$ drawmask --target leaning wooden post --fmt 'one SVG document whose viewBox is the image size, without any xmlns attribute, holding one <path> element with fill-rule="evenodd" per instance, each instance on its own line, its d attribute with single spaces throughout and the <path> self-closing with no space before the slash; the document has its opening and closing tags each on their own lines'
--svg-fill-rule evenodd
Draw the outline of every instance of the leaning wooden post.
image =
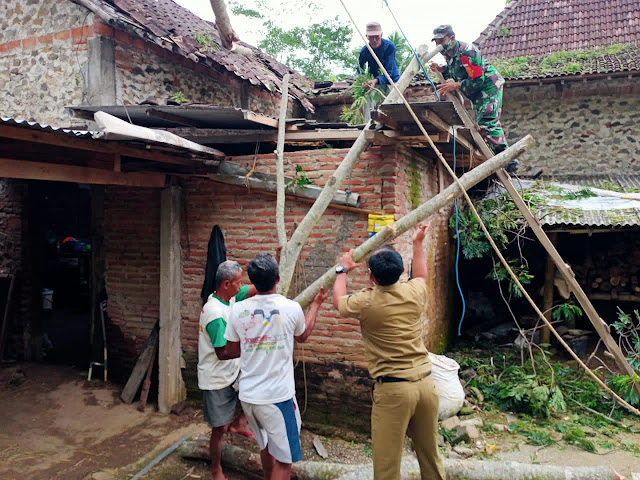
<svg viewBox="0 0 640 480">
<path fill-rule="evenodd" d="M 286 235 L 284 214 L 285 202 L 285 186 L 284 163 L 284 143 L 288 97 L 288 85 L 290 74 L 285 74 L 282 80 L 282 84 L 281 95 L 282 95 L 279 116 L 278 134 L 277 145 L 275 153 L 276 165 L 277 189 L 276 212 L 276 226 L 278 238 L 278 244 L 283 247 L 286 245 L 287 240 Z"/>
<path fill-rule="evenodd" d="M 334 195 L 351 172 L 355 163 L 363 152 L 369 147 L 370 143 L 366 138 L 367 132 L 374 129 L 374 122 L 369 122 L 362 131 L 337 169 L 327 181 L 320 195 L 305 216 L 282 252 L 287 261 L 282 261 L 280 267 L 280 278 L 279 289 L 282 294 L 286 296 L 289 290 L 296 262 L 304 244 L 312 230 L 319 221 Z M 405 90 L 420 68 L 415 57 L 405 70 L 396 85 L 400 91 Z M 417 49 L 423 63 L 427 62 L 441 51 L 441 46 L 429 52 L 427 47 L 423 45 Z M 384 100 L 382 104 L 397 103 L 397 93 L 394 89 Z"/>
<path fill-rule="evenodd" d="M 551 256 L 547 253 L 543 294 L 543 311 L 548 321 L 552 322 L 552 312 L 554 297 L 554 287 L 555 265 Z M 545 324 L 542 331 L 541 340 L 541 344 L 550 344 L 550 328 Z M 556 244 L 557 234 L 555 231 L 548 234 L 550 242 L 554 245 Z"/>
<path fill-rule="evenodd" d="M 391 226 L 387 226 L 354 250 L 353 259 L 358 262 L 380 247 L 391 242 L 392 240 L 406 232 L 422 221 L 435 213 L 455 198 L 461 196 L 462 192 L 457 183 L 454 183 L 403 217 Z M 508 149 L 458 178 L 466 191 L 470 188 L 489 176 L 493 173 L 507 164 L 535 143 L 532 136 L 528 135 Z M 335 279 L 335 265 L 296 297 L 295 301 L 305 307 L 311 302 L 321 287 L 329 287 Z"/>
</svg>

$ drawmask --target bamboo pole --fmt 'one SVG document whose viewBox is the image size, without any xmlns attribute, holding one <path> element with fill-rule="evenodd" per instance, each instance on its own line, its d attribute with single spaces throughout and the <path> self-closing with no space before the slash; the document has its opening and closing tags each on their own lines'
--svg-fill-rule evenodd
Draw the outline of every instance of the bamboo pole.
<svg viewBox="0 0 640 480">
<path fill-rule="evenodd" d="M 553 260 L 549 254 L 547 254 L 545 271 L 545 275 L 543 291 L 543 310 L 548 321 L 551 322 L 552 318 L 552 311 L 554 299 L 554 285 L 555 267 Z M 548 326 L 544 324 L 541 336 L 541 344 L 549 344 L 550 340 L 550 331 Z M 548 234 L 551 243 L 555 245 L 557 238 L 557 232 L 553 232 Z"/>
</svg>

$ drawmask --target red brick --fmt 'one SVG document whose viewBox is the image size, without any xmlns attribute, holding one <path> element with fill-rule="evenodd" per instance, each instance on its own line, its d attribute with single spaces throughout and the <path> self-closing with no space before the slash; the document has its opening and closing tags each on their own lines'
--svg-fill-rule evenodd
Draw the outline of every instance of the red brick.
<svg viewBox="0 0 640 480">
<path fill-rule="evenodd" d="M 100 22 L 96 22 L 95 24 L 94 22 L 93 28 L 94 32 L 98 35 L 113 37 L 114 35 L 114 29 L 111 27 Z"/>
<path fill-rule="evenodd" d="M 119 42 L 128 45 L 131 43 L 131 39 L 128 33 L 118 29 L 116 29 L 115 32 L 115 39 Z"/>
<path fill-rule="evenodd" d="M 71 36 L 71 31 L 69 30 L 64 30 L 66 31 L 58 32 L 55 34 L 55 38 L 58 40 L 68 40 Z"/>
<path fill-rule="evenodd" d="M 41 36 L 38 37 L 38 41 L 39 43 L 48 44 L 53 43 L 53 34 L 49 34 Z"/>
<path fill-rule="evenodd" d="M 36 46 L 37 41 L 36 37 L 30 37 L 32 38 L 23 39 L 22 42 L 22 47 L 26 49 L 27 48 L 32 48 Z"/>
<path fill-rule="evenodd" d="M 79 27 L 71 29 L 71 35 L 74 40 L 77 40 L 86 39 L 88 35 L 88 26 L 82 26 L 84 27 Z"/>
<path fill-rule="evenodd" d="M 21 41 L 19 40 L 17 41 L 12 41 L 7 43 L 6 46 L 7 50 L 11 50 L 17 48 L 19 48 L 21 45 Z"/>
</svg>

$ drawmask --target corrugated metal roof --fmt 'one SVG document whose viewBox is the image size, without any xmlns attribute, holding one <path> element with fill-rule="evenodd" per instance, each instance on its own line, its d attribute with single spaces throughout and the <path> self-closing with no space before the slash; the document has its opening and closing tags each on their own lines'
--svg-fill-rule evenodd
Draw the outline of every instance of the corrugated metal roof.
<svg viewBox="0 0 640 480">
<path fill-rule="evenodd" d="M 544 198 L 544 205 L 536 208 L 534 212 L 542 225 L 556 227 L 580 227 L 611 228 L 634 227 L 640 225 L 640 176 L 628 175 L 611 175 L 589 176 L 576 175 L 571 176 L 545 177 L 536 181 L 522 180 L 521 184 L 524 189 L 531 189 Z M 580 199 L 567 199 L 567 193 L 574 192 L 583 189 L 588 189 L 596 196 Z"/>
<path fill-rule="evenodd" d="M 35 130 L 44 131 L 67 135 L 76 137 L 87 138 L 92 138 L 94 132 L 83 130 L 66 129 L 66 128 L 52 126 L 35 122 L 29 122 L 25 120 L 20 120 L 8 117 L 0 117 L 0 123 L 19 127 L 23 128 L 27 128 Z"/>
</svg>

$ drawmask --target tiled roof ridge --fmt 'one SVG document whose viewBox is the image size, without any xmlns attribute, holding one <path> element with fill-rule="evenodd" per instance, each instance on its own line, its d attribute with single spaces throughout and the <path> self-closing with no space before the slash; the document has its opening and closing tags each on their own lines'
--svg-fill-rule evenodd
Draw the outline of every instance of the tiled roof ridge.
<svg viewBox="0 0 640 480">
<path fill-rule="evenodd" d="M 640 42 L 635 42 L 622 43 L 577 50 L 549 52 L 536 55 L 526 55 L 515 57 L 498 57 L 489 60 L 507 80 L 523 80 L 576 75 L 607 74 L 621 72 L 640 72 Z"/>
<path fill-rule="evenodd" d="M 214 23 L 203 19 L 171 0 L 149 0 L 155 3 L 153 8 L 146 9 L 145 0 L 72 0 L 95 13 L 103 21 L 119 29 L 132 33 L 146 41 L 183 56 L 190 58 L 195 63 L 201 63 L 209 67 L 218 69 L 222 68 L 254 85 L 259 86 L 271 92 L 281 90 L 282 77 L 287 73 L 291 74 L 289 93 L 302 104 L 304 108 L 310 111 L 315 110 L 306 95 L 313 85 L 312 81 L 256 48 L 243 42 L 239 42 L 254 52 L 255 58 L 234 53 L 222 47 L 217 29 Z M 205 33 L 210 33 L 219 49 L 206 51 L 195 39 L 194 30 L 199 28 Z M 160 9 L 168 9 L 172 11 L 171 26 L 167 25 L 167 19 L 159 18 Z"/>
</svg>

